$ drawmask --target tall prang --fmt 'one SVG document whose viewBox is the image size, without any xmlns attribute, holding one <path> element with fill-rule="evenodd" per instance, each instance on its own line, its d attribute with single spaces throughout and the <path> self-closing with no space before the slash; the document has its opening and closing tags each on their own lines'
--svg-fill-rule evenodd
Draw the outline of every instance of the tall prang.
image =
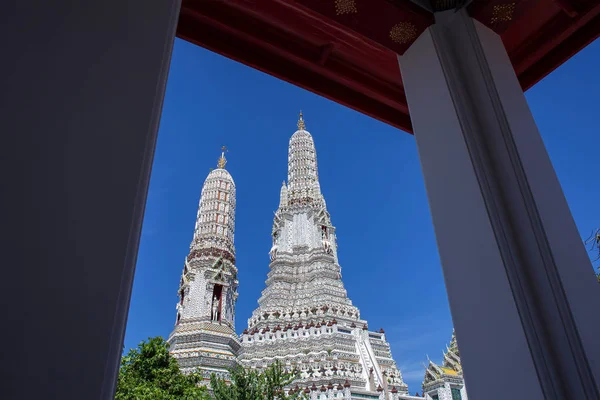
<svg viewBox="0 0 600 400">
<path fill-rule="evenodd" d="M 234 321 L 238 282 L 235 256 L 234 239 L 236 197 L 235 183 L 226 168 L 225 147 L 216 168 L 209 173 L 202 188 L 194 232 L 189 253 L 185 260 L 178 292 L 179 298 L 175 327 L 168 340 L 171 354 L 177 359 L 183 373 L 199 370 L 207 382 L 212 373 L 227 377 L 227 369 L 237 364 L 236 357 L 241 345 L 235 332 Z"/>
<path fill-rule="evenodd" d="M 278 359 L 289 371 L 297 370 L 301 376 L 290 389 L 304 391 L 313 398 L 370 398 L 390 400 L 407 393 L 407 388 L 393 358 L 383 329 L 377 332 L 369 330 L 367 324 L 349 298 L 342 282 L 335 228 L 332 224 L 320 186 L 315 146 L 311 134 L 307 131 L 301 112 L 297 127 L 289 142 L 288 167 L 288 181 L 281 186 L 279 206 L 275 214 L 272 232 L 273 243 L 270 252 L 270 269 L 262 295 L 258 301 L 259 305 L 248 321 L 248 328 L 241 334 L 242 348 L 238 361 L 244 366 L 261 370 Z"/>
</svg>

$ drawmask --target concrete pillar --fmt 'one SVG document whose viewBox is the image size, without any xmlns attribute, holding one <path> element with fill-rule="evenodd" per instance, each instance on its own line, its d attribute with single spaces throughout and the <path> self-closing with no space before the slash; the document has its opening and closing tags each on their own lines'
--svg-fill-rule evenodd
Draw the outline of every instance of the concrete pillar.
<svg viewBox="0 0 600 400">
<path fill-rule="evenodd" d="M 587 255 L 539 133 L 500 37 L 468 16 L 465 10 L 436 13 L 436 24 L 426 30 L 399 60 L 421 162 L 451 309 L 470 397 L 490 400 L 506 398 L 506 390 L 493 390 L 501 382 L 510 386 L 510 392 L 527 399 L 598 399 L 600 378 L 600 320 L 593 304 L 600 304 L 600 293 Z M 577 140 L 576 132 L 565 133 L 565 140 Z"/>
<path fill-rule="evenodd" d="M 122 347 L 152 160 L 179 10 L 180 0 L 138 1 L 131 0 L 75 1 L 29 1 L 7 0 L 0 5 L 0 47 L 3 53 L 0 68 L 0 172 L 2 213 L 1 232 L 2 271 L 0 297 L 2 308 L 2 382 L 0 393 L 1 399 L 112 399 Z"/>
</svg>

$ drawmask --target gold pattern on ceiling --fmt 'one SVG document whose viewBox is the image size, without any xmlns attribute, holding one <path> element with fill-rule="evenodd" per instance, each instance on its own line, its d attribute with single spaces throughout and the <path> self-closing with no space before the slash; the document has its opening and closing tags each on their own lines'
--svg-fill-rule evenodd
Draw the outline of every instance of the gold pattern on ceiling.
<svg viewBox="0 0 600 400">
<path fill-rule="evenodd" d="M 357 13 L 358 11 L 356 5 L 356 1 L 354 0 L 335 0 L 335 5 L 336 15 L 340 15 Z"/>
<path fill-rule="evenodd" d="M 513 19 L 513 15 L 515 8 L 515 2 L 511 3 L 503 4 L 499 5 L 495 5 L 493 8 L 491 23 L 493 24 L 501 22 L 508 22 Z"/>
<path fill-rule="evenodd" d="M 408 43 L 415 39 L 417 35 L 417 31 L 416 26 L 409 22 L 400 22 L 392 27 L 389 34 L 391 40 L 397 43 L 404 44 Z"/>
</svg>

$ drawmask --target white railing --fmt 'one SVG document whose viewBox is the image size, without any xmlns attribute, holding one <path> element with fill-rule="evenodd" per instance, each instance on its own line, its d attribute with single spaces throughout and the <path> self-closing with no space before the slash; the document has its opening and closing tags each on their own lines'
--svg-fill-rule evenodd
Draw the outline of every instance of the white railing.
<svg viewBox="0 0 600 400">
<path fill-rule="evenodd" d="M 367 339 L 364 338 L 362 333 L 359 331 L 357 340 L 359 348 L 359 352 L 364 361 L 364 364 L 369 368 L 373 368 L 375 379 L 375 385 L 381 385 L 383 388 L 385 384 L 378 364 L 375 358 L 373 350 L 370 345 Z M 368 379 L 368 371 L 367 373 L 367 381 Z"/>
</svg>

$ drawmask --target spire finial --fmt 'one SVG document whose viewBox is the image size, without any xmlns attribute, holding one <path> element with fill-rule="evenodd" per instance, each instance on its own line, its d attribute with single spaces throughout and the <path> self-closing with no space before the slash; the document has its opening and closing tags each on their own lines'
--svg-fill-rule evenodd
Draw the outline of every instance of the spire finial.
<svg viewBox="0 0 600 400">
<path fill-rule="evenodd" d="M 297 125 L 298 129 L 301 130 L 305 130 L 305 123 L 303 119 L 303 115 L 302 111 L 300 111 L 299 118 Z"/>
<path fill-rule="evenodd" d="M 222 146 L 221 151 L 222 149 L 222 153 L 221 156 L 218 161 L 217 166 L 217 168 L 222 169 L 224 169 L 227 162 L 226 158 L 225 158 L 224 154 L 227 150 L 226 146 Z"/>
</svg>

